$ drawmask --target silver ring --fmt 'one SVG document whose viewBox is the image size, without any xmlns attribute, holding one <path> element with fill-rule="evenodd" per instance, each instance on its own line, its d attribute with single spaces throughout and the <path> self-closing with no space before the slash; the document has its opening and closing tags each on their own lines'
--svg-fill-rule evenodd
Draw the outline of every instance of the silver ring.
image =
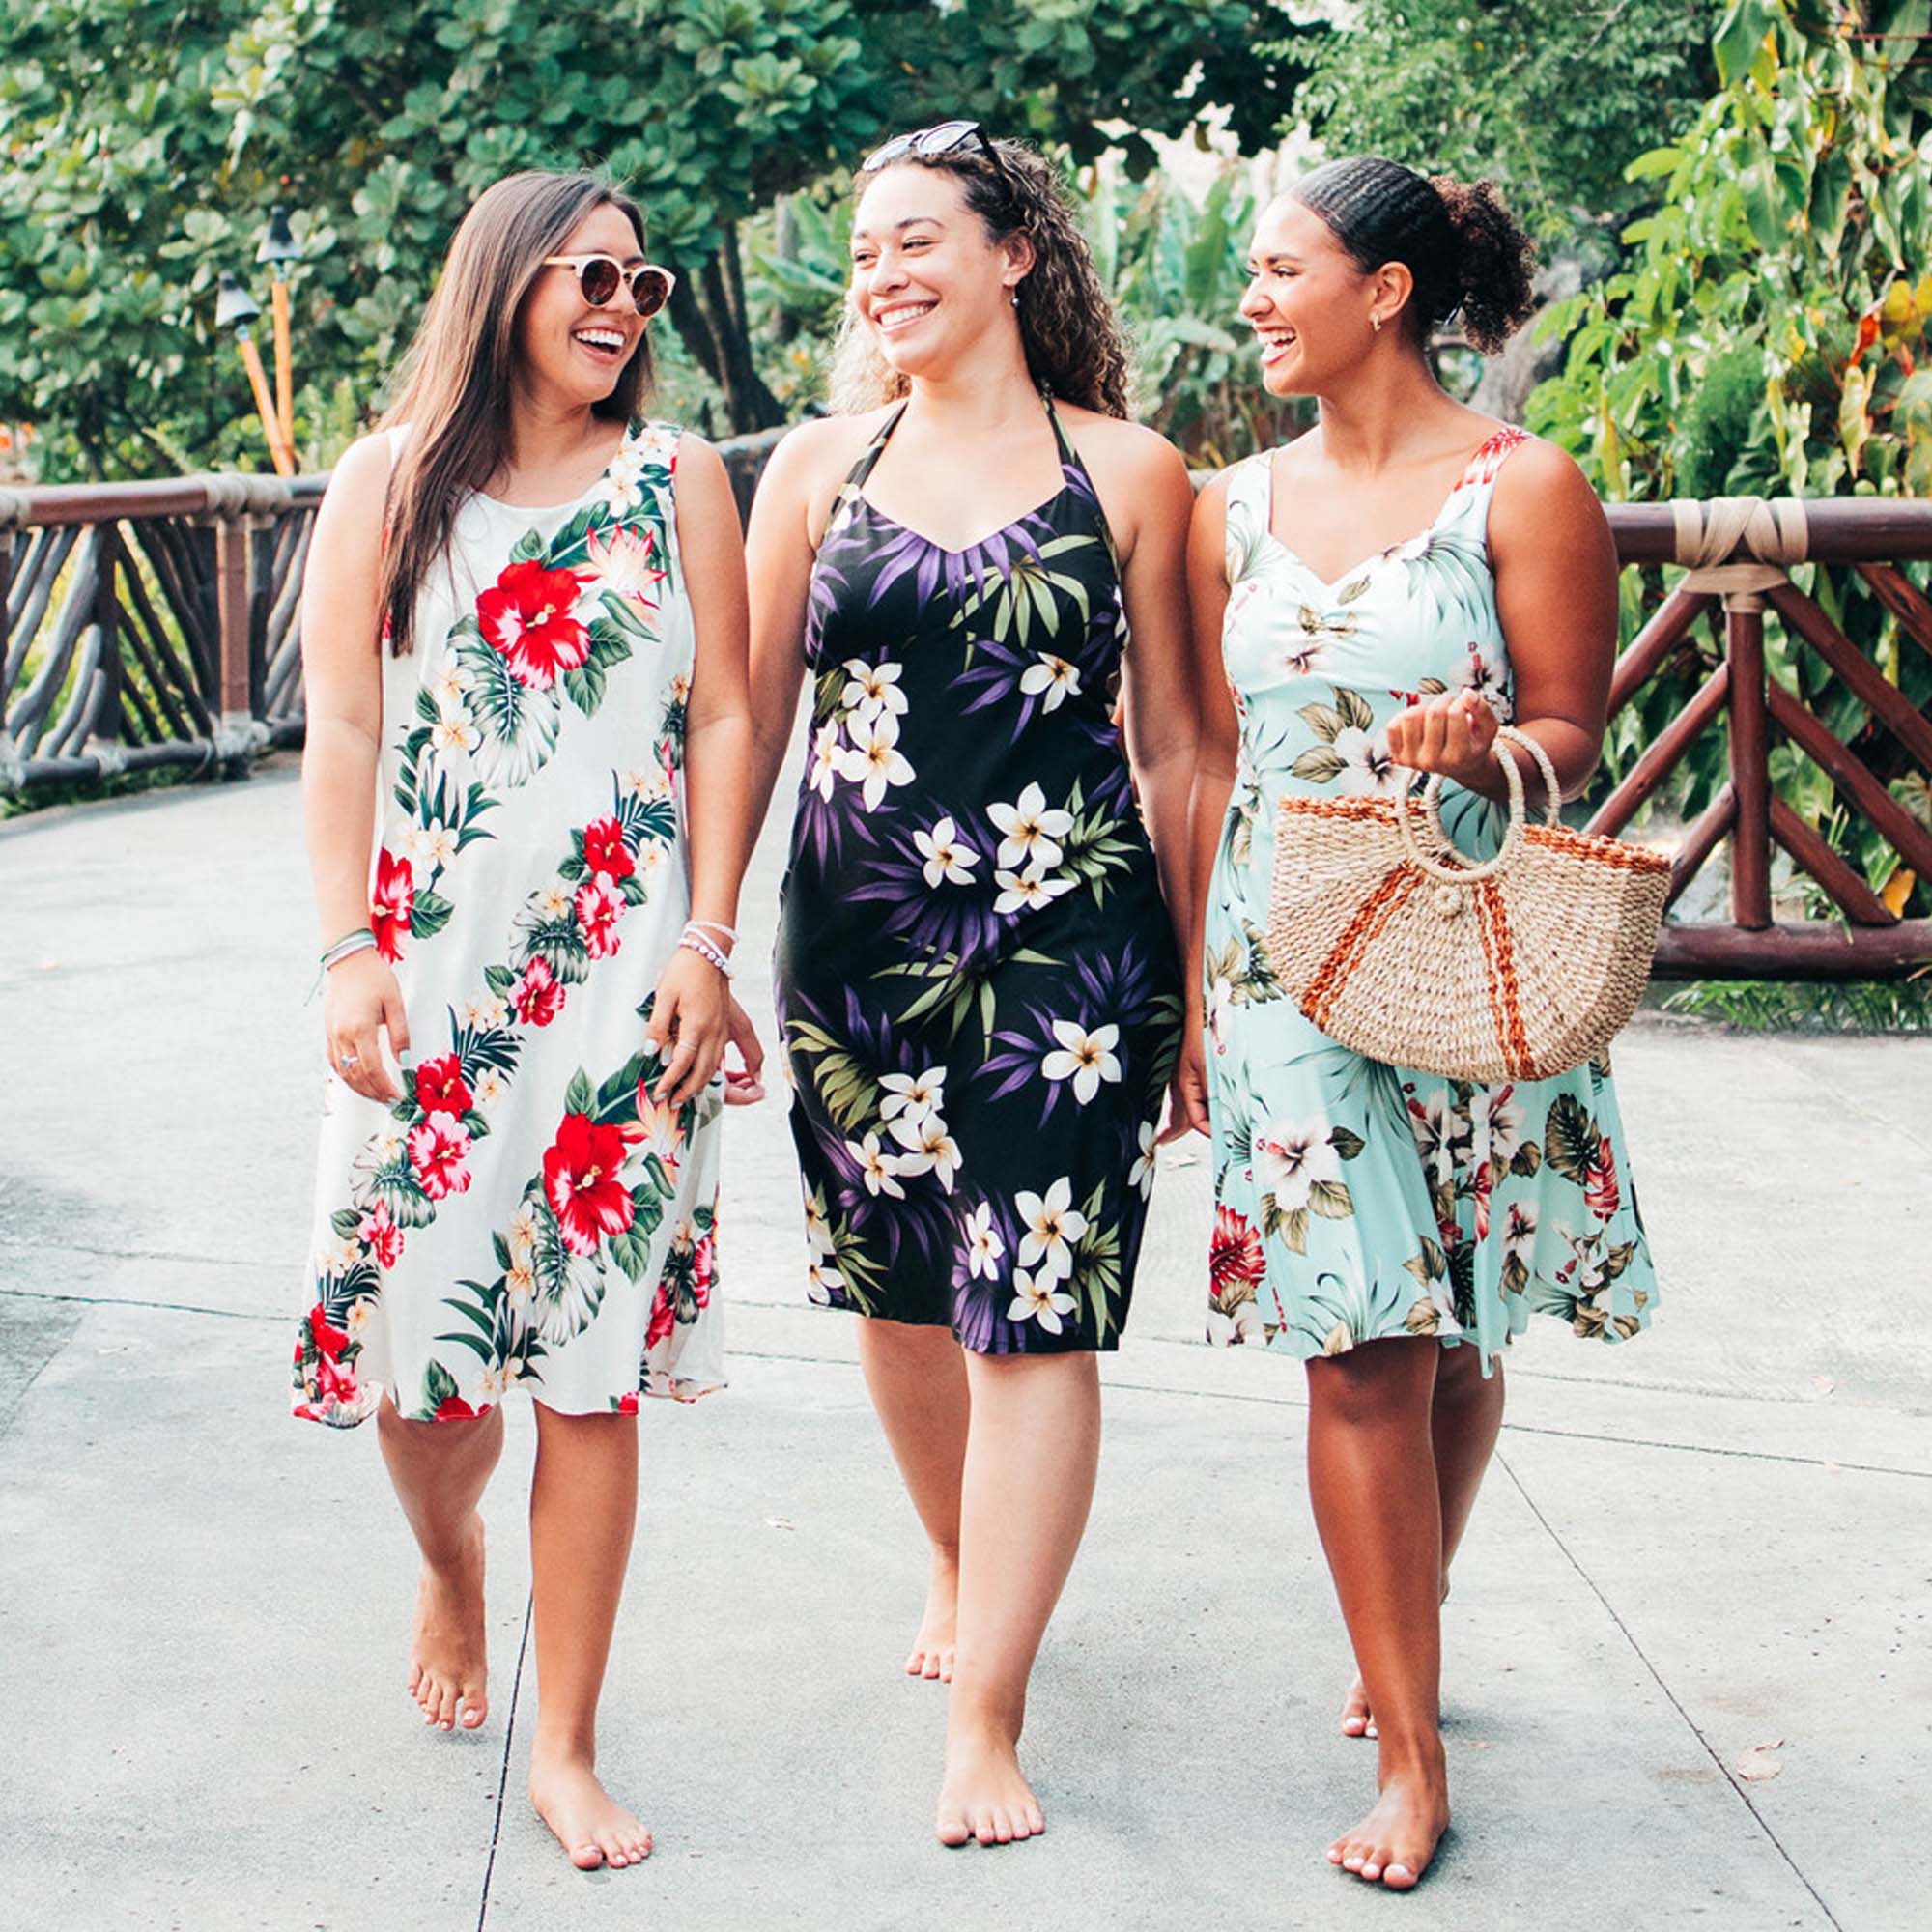
<svg viewBox="0 0 1932 1932">
<path fill-rule="evenodd" d="M 353 1050 L 343 1052 L 339 1060 L 339 1065 L 345 1068 L 357 1064 L 360 1056 Z"/>
</svg>

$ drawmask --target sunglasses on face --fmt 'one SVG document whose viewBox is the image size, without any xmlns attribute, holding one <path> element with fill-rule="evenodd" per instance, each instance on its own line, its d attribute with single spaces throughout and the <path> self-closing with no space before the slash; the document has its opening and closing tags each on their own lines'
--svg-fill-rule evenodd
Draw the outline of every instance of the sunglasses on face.
<svg viewBox="0 0 1932 1932">
<path fill-rule="evenodd" d="M 541 265 L 566 268 L 574 270 L 583 301 L 595 308 L 605 307 L 615 298 L 619 287 L 627 282 L 639 316 L 647 320 L 665 308 L 676 282 L 670 270 L 651 263 L 629 269 L 611 255 L 596 253 L 544 257 Z"/>
<path fill-rule="evenodd" d="M 902 158 L 931 159 L 971 144 L 982 150 L 1010 193 L 1013 187 L 1012 178 L 1000 156 L 996 144 L 984 133 L 980 124 L 968 120 L 953 120 L 896 135 L 867 156 L 861 164 L 860 173 L 873 173 Z"/>
</svg>

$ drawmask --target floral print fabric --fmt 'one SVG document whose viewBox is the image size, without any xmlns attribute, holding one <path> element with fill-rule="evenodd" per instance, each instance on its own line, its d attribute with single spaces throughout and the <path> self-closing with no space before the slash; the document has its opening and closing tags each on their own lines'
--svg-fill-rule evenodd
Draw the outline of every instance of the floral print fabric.
<svg viewBox="0 0 1932 1932">
<path fill-rule="evenodd" d="M 862 492 L 897 413 L 856 467 L 834 508 L 811 579 L 806 646 L 814 702 L 779 933 L 777 991 L 804 1187 L 812 1299 L 875 1317 L 952 1327 L 966 1348 L 998 1354 L 1114 1348 L 1125 1320 L 1152 1175 L 1153 1137 L 1178 1049 L 1182 1006 L 1178 953 L 1111 708 L 1125 636 L 1117 566 L 1093 485 L 1057 422 L 1064 488 L 1046 503 L 965 551 L 947 551 L 874 510 Z"/>
<path fill-rule="evenodd" d="M 560 1412 L 635 1411 L 639 1392 L 691 1397 L 722 1384 L 715 1254 L 719 1086 L 674 1112 L 650 1097 L 661 1065 L 643 1035 L 655 984 L 689 915 L 680 771 L 696 638 L 678 564 L 674 497 L 677 429 L 636 427 L 593 491 L 578 504 L 527 512 L 474 495 L 459 513 L 450 548 L 424 586 L 412 655 L 385 654 L 379 845 L 372 867 L 371 929 L 400 981 L 416 1048 L 400 1101 L 387 1109 L 328 1077 L 306 1303 L 294 1361 L 294 1413 L 342 1427 L 368 1419 L 386 1390 L 406 1418 L 439 1420 L 478 1416 L 519 1384 Z"/>
<path fill-rule="evenodd" d="M 1477 1344 L 1485 1367 L 1535 1311 L 1560 1316 L 1578 1335 L 1615 1343 L 1647 1325 L 1657 1294 L 1606 1057 L 1551 1080 L 1485 1086 L 1377 1064 L 1337 1045 L 1304 1018 L 1270 974 L 1264 944 L 1277 805 L 1283 796 L 1394 791 L 1385 727 L 1397 710 L 1442 690 L 1470 687 L 1509 720 L 1513 684 L 1486 541 L 1494 476 L 1523 433 L 1503 429 L 1479 450 L 1429 530 L 1325 582 L 1270 533 L 1270 455 L 1237 465 L 1228 483 L 1225 668 L 1240 728 L 1239 761 L 1207 906 L 1205 975 L 1216 1208 L 1209 1252 L 1209 1341 L 1271 1345 L 1305 1358 L 1405 1333 Z M 1444 787 L 1443 820 L 1463 850 L 1487 857 L 1500 844 L 1502 809 L 1457 786 Z"/>
</svg>

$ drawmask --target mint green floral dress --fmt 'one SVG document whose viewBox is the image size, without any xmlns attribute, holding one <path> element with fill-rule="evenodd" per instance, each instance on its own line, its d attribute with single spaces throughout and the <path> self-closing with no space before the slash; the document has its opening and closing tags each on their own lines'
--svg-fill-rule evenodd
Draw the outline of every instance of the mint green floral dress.
<svg viewBox="0 0 1932 1932">
<path fill-rule="evenodd" d="M 1486 528 L 1496 474 L 1524 433 L 1503 428 L 1477 451 L 1429 530 L 1325 582 L 1270 533 L 1271 453 L 1245 460 L 1228 477 L 1224 666 L 1239 721 L 1240 757 L 1207 906 L 1205 975 L 1216 1208 L 1210 1250 L 1209 1341 L 1272 1346 L 1307 1359 L 1386 1337 L 1422 1334 L 1479 1346 L 1485 1370 L 1534 1311 L 1559 1316 L 1582 1337 L 1617 1342 L 1646 1326 L 1657 1296 L 1607 1057 L 1549 1080 L 1484 1086 L 1376 1063 L 1335 1043 L 1305 1018 L 1271 975 L 1264 944 L 1278 804 L 1284 796 L 1393 792 L 1401 776 L 1388 757 L 1386 726 L 1396 712 L 1429 695 L 1468 686 L 1509 720 L 1514 680 L 1495 605 Z M 1443 820 L 1463 850 L 1486 857 L 1499 846 L 1503 810 L 1481 796 L 1446 786 Z"/>
</svg>

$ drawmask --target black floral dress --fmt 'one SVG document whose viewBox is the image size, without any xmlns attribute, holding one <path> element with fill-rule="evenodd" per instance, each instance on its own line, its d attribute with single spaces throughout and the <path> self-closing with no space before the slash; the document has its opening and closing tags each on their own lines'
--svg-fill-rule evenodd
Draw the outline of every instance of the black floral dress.
<svg viewBox="0 0 1932 1932">
<path fill-rule="evenodd" d="M 1125 1318 L 1153 1173 L 1153 1136 L 1179 1042 L 1182 984 L 1175 939 L 1111 710 L 1125 635 L 1116 556 L 1094 486 L 1056 418 L 1064 482 L 1055 497 L 965 551 L 947 551 L 876 511 L 862 492 L 902 411 L 890 417 L 840 490 L 812 574 L 805 648 L 813 682 L 810 749 L 781 911 L 776 983 L 805 1193 L 812 1299 L 900 1322 L 949 1325 L 967 1349 L 1000 1354 L 1114 1348 Z"/>
</svg>

